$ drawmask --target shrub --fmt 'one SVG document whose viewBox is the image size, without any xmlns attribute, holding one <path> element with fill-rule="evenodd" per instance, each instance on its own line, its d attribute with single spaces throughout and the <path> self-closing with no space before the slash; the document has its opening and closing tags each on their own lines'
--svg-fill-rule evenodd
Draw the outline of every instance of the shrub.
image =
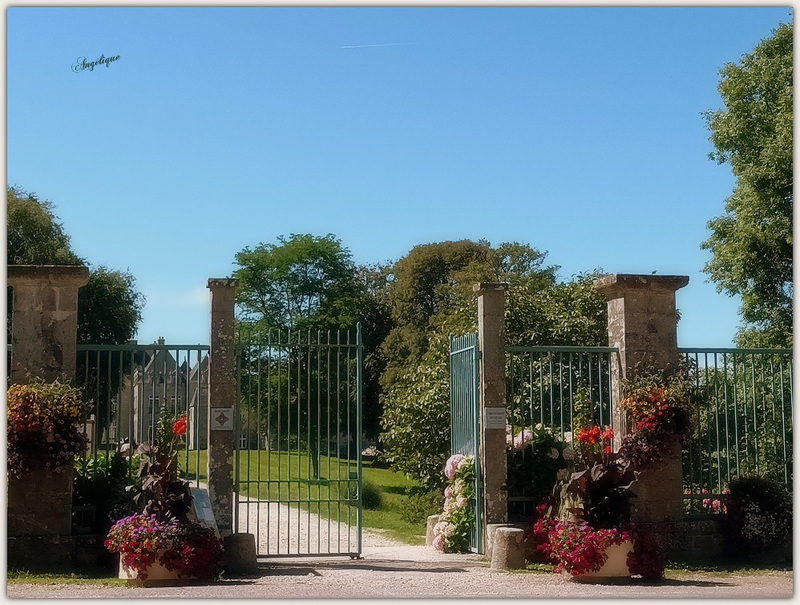
<svg viewBox="0 0 800 605">
<path fill-rule="evenodd" d="M 423 488 L 415 487 L 410 489 L 400 512 L 401 518 L 408 523 L 413 524 L 424 524 L 429 516 L 436 515 L 441 511 L 444 497 L 440 491 L 427 491 Z"/>
<path fill-rule="evenodd" d="M 109 457 L 105 453 L 76 459 L 73 493 L 73 505 L 97 507 L 97 512 L 93 528 L 100 532 L 107 532 L 113 520 L 135 513 L 135 506 L 126 487 L 135 481 L 135 474 L 138 467 L 138 457 L 134 456 L 133 460 L 127 461 L 118 451 Z"/>
<path fill-rule="evenodd" d="M 362 488 L 361 492 L 362 506 L 364 509 L 373 510 L 380 508 L 382 501 L 382 497 L 380 489 L 370 481 L 362 480 Z"/>
<path fill-rule="evenodd" d="M 723 536 L 723 544 L 726 555 L 735 560 L 751 560 L 758 557 L 767 558 L 780 558 L 791 557 L 793 515 L 791 495 L 783 485 L 771 479 L 758 477 L 741 477 L 730 482 L 729 487 L 730 491 L 726 503 L 727 513 L 722 515 L 720 523 Z"/>
</svg>

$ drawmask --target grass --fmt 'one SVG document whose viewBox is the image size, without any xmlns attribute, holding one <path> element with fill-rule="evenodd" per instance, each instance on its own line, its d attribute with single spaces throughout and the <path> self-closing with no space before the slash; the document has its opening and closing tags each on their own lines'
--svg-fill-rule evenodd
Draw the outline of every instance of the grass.
<svg viewBox="0 0 800 605">
<path fill-rule="evenodd" d="M 355 509 L 352 504 L 356 489 L 355 473 L 357 469 L 355 462 L 331 456 L 320 455 L 319 477 L 315 479 L 310 458 L 305 451 L 241 451 L 237 458 L 240 496 L 278 501 L 296 506 L 335 521 L 355 523 Z M 393 470 L 372 466 L 368 463 L 362 465 L 362 482 L 371 484 L 380 494 L 381 504 L 375 509 L 362 509 L 362 526 L 379 531 L 388 538 L 411 544 L 424 544 L 425 534 L 424 522 L 417 524 L 405 522 L 402 515 L 408 492 L 418 484 Z M 207 452 L 190 452 L 188 461 L 182 456 L 181 465 L 186 471 L 186 478 L 194 480 L 199 470 L 199 481 L 206 481 Z"/>
<path fill-rule="evenodd" d="M 99 584 L 112 587 L 123 586 L 127 586 L 127 580 L 98 574 L 66 574 L 44 573 L 33 573 L 26 571 L 21 571 L 9 570 L 7 573 L 7 584 L 14 584 L 60 585 L 68 584 L 68 585 L 91 584 L 95 585 Z"/>
</svg>

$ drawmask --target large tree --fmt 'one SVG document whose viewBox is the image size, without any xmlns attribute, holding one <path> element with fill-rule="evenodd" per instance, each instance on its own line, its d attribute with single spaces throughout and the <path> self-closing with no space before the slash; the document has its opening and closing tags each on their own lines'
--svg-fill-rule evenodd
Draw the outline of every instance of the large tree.
<svg viewBox="0 0 800 605">
<path fill-rule="evenodd" d="M 323 237 L 306 234 L 293 234 L 287 238 L 280 235 L 277 244 L 263 243 L 254 248 L 245 248 L 235 256 L 239 267 L 233 275 L 241 281 L 236 296 L 240 309 L 240 320 L 267 328 L 302 330 L 332 330 L 353 328 L 358 321 L 360 307 L 364 300 L 365 288 L 358 278 L 357 270 L 350 253 L 332 233 Z"/>
<path fill-rule="evenodd" d="M 704 268 L 720 291 L 741 296 L 743 326 L 736 338 L 740 346 L 792 346 L 793 254 L 792 222 L 793 208 L 793 90 L 793 26 L 782 24 L 737 64 L 729 63 L 722 68 L 719 89 L 725 108 L 705 114 L 715 151 L 710 157 L 720 163 L 729 163 L 736 178 L 736 187 L 725 203 L 725 213 L 707 223 L 712 235 L 701 245 L 714 255 Z"/>
<path fill-rule="evenodd" d="M 246 248 L 237 254 L 234 276 L 240 280 L 237 296 L 239 321 L 261 332 L 269 331 L 274 339 L 290 330 L 300 342 L 315 340 L 318 331 L 326 341 L 328 331 L 351 330 L 361 322 L 364 359 L 362 378 L 363 428 L 367 435 L 376 435 L 378 430 L 378 375 L 383 365 L 376 348 L 387 331 L 388 314 L 385 305 L 378 300 L 377 293 L 384 279 L 382 268 L 356 266 L 348 249 L 332 234 L 321 237 L 308 234 L 293 234 L 288 237 L 277 237 L 277 243 L 262 243 L 254 248 Z M 321 443 L 333 427 L 346 426 L 348 410 L 343 408 L 337 411 L 323 403 L 322 407 L 306 404 L 312 401 L 336 401 L 334 390 L 342 386 L 332 379 L 326 359 L 309 364 L 300 347 L 289 349 L 290 353 L 280 359 L 271 359 L 270 364 L 284 364 L 281 371 L 261 375 L 261 381 L 271 381 L 274 392 L 287 388 L 281 383 L 291 367 L 294 373 L 292 399 L 279 403 L 255 392 L 249 398 L 250 405 L 259 407 L 262 418 L 270 418 L 273 426 L 262 425 L 262 430 L 278 434 L 276 406 L 282 405 L 282 416 L 299 428 L 308 444 L 316 477 Z M 270 367 L 266 359 L 253 358 L 252 367 Z"/>
<path fill-rule="evenodd" d="M 396 263 L 389 289 L 394 325 L 384 345 L 388 366 L 382 377 L 383 397 L 382 439 L 387 458 L 394 467 L 432 489 L 442 482 L 441 469 L 449 453 L 448 335 L 472 332 L 477 329 L 477 305 L 472 285 L 480 281 L 496 281 L 509 283 L 506 310 L 507 341 L 511 345 L 602 345 L 606 342 L 605 299 L 592 285 L 591 276 L 579 276 L 570 282 L 556 283 L 555 266 L 544 266 L 545 254 L 525 244 L 505 243 L 493 248 L 488 242 L 459 241 L 428 244 L 417 247 Z"/>
<path fill-rule="evenodd" d="M 79 290 L 78 327 L 78 342 L 90 344 L 122 344 L 132 338 L 141 319 L 144 297 L 136 290 L 134 277 L 126 271 L 112 270 L 102 265 L 90 268 L 89 282 Z M 17 187 L 7 187 L 7 265 L 86 265 L 85 260 L 76 255 L 70 246 L 70 239 L 54 212 L 53 204 Z M 9 288 L 7 324 L 11 330 L 12 301 Z"/>
</svg>

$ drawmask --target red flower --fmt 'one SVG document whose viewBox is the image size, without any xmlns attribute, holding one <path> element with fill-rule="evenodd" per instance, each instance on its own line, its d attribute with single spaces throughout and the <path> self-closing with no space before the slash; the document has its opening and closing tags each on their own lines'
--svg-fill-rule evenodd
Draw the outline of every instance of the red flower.
<svg viewBox="0 0 800 605">
<path fill-rule="evenodd" d="M 181 436 L 185 434 L 187 430 L 187 418 L 184 416 L 174 423 L 172 429 L 173 433 L 177 436 Z"/>
<path fill-rule="evenodd" d="M 603 441 L 610 441 L 614 438 L 614 434 L 613 430 L 609 427 L 607 427 L 602 433 L 602 437 Z"/>
</svg>

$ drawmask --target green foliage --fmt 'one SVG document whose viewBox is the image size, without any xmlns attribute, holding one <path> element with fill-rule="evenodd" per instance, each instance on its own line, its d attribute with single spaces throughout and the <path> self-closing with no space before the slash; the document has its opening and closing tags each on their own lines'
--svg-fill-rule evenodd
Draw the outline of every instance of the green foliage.
<svg viewBox="0 0 800 605">
<path fill-rule="evenodd" d="M 135 513 L 135 507 L 126 487 L 136 482 L 136 471 L 139 465 L 138 457 L 134 456 L 132 460 L 126 460 L 120 453 L 116 452 L 111 455 L 97 454 L 84 458 L 77 458 L 75 463 L 73 495 L 73 506 L 98 507 L 92 527 L 95 533 L 107 533 L 115 519 Z"/>
<path fill-rule="evenodd" d="M 415 489 L 410 489 L 405 500 L 405 504 L 401 512 L 401 518 L 405 521 L 411 524 L 425 524 L 429 516 L 436 515 L 441 511 L 443 501 L 443 497 L 440 491 L 428 491 L 423 488 L 417 488 Z"/>
<path fill-rule="evenodd" d="M 141 313 L 145 302 L 144 296 L 135 290 L 135 278 L 129 273 L 110 269 L 101 265 L 91 270 L 88 283 L 79 290 L 78 319 L 78 342 L 90 344 L 119 344 L 124 343 L 133 336 L 142 317 Z"/>
<path fill-rule="evenodd" d="M 361 494 L 362 508 L 369 510 L 375 510 L 380 508 L 382 503 L 382 495 L 380 490 L 377 485 L 370 481 L 362 479 Z"/>
<path fill-rule="evenodd" d="M 31 265 L 44 264 L 67 265 L 80 265 L 84 262 L 71 250 L 69 238 L 53 211 L 53 204 L 48 201 L 41 201 L 33 194 L 16 187 L 8 186 L 7 191 L 7 265 Z"/>
<path fill-rule="evenodd" d="M 145 301 L 143 295 L 135 290 L 135 278 L 130 273 L 110 269 L 101 265 L 91 270 L 88 283 L 79 290 L 78 327 L 78 342 L 93 344 L 123 344 L 135 334 Z M 53 210 L 52 202 L 39 200 L 36 195 L 14 187 L 7 187 L 7 264 L 12 265 L 84 265 L 85 261 L 77 256 L 71 249 L 69 239 Z M 10 336 L 12 301 L 9 287 L 7 313 L 7 328 Z M 110 374 L 119 375 L 118 368 L 113 368 Z"/>
<path fill-rule="evenodd" d="M 366 294 L 364 285 L 358 281 L 350 253 L 333 234 L 322 237 L 305 234 L 293 234 L 288 237 L 279 236 L 277 244 L 261 244 L 254 249 L 246 248 L 236 255 L 236 263 L 240 266 L 233 275 L 240 280 L 237 296 L 241 319 L 270 328 L 301 330 L 331 330 L 352 328 L 358 320 L 360 308 Z"/>
<path fill-rule="evenodd" d="M 774 480 L 758 477 L 741 477 L 731 481 L 729 487 L 730 493 L 725 503 L 728 512 L 722 516 L 721 527 L 723 531 L 723 546 L 727 555 L 736 560 L 752 560 L 766 557 L 791 558 L 793 513 L 791 495 L 784 486 Z"/>
<path fill-rule="evenodd" d="M 419 246 L 394 266 L 395 279 L 389 289 L 394 325 L 382 348 L 388 364 L 381 380 L 384 390 L 381 440 L 393 467 L 406 473 L 431 490 L 442 486 L 440 470 L 449 453 L 449 379 L 448 334 L 464 335 L 477 329 L 477 301 L 471 286 L 478 281 L 503 281 L 509 284 L 506 309 L 507 344 L 601 345 L 606 342 L 605 299 L 592 285 L 593 275 L 581 275 L 571 282 L 557 284 L 554 277 L 555 267 L 544 267 L 545 255 L 526 245 L 510 242 L 491 249 L 488 243 L 461 241 Z"/>
<path fill-rule="evenodd" d="M 532 496 L 538 504 L 547 501 L 556 483 L 558 471 L 568 465 L 562 454 L 565 444 L 557 439 L 550 428 L 537 423 L 532 429 L 521 429 L 513 436 L 508 431 L 507 464 L 507 487 L 509 496 Z"/>
<path fill-rule="evenodd" d="M 737 64 L 727 64 L 722 68 L 719 90 L 726 109 L 705 113 L 715 151 L 710 157 L 720 163 L 729 162 L 737 181 L 734 191 L 726 201 L 725 214 L 710 221 L 711 236 L 701 246 L 714 254 L 705 269 L 720 291 L 741 295 L 744 327 L 737 337 L 739 346 L 792 347 L 793 253 L 793 87 L 793 25 L 781 24 L 770 38 L 764 40 Z"/>
</svg>

